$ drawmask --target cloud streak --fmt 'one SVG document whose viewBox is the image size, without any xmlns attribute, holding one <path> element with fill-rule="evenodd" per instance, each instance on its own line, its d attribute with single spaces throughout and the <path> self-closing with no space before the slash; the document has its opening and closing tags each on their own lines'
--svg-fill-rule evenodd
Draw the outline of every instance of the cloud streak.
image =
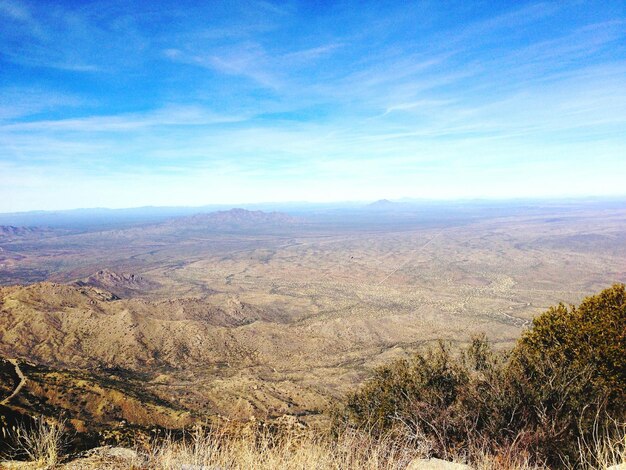
<svg viewBox="0 0 626 470">
<path fill-rule="evenodd" d="M 215 2 L 211 8 L 157 2 L 148 7 L 106 1 L 98 5 L 44 7 L 36 2 L 0 1 L 0 211 L 93 204 L 116 207 L 164 203 L 163 188 L 178 195 L 177 203 L 198 203 L 309 199 L 376 199 L 382 197 L 494 197 L 571 194 L 621 194 L 625 190 L 614 175 L 626 172 L 623 150 L 626 146 L 626 13 L 618 1 L 584 4 L 524 3 L 512 8 L 504 3 L 487 8 L 465 3 L 416 3 L 381 6 L 376 1 L 327 5 L 305 2 Z M 65 174 L 81 180 L 85 185 L 58 189 Z M 90 183 L 99 193 L 86 201 L 79 191 Z M 134 195 L 124 186 L 135 177 L 140 194 Z"/>
</svg>

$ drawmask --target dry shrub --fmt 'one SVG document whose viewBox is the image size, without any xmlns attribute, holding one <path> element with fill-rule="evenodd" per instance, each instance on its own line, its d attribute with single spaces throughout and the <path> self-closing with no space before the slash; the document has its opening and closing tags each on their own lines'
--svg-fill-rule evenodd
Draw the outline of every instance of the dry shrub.
<svg viewBox="0 0 626 470">
<path fill-rule="evenodd" d="M 591 442 L 597 434 L 605 435 L 614 423 L 626 421 L 626 306 L 623 285 L 616 285 L 596 296 L 585 299 L 578 308 L 559 305 L 538 316 L 510 354 L 495 354 L 484 337 L 474 338 L 469 348 L 455 356 L 446 344 L 440 343 L 438 348 L 417 355 L 410 360 L 397 361 L 378 369 L 371 380 L 359 390 L 347 397 L 346 406 L 337 416 L 337 422 L 370 432 L 377 437 L 393 432 L 399 436 L 419 436 L 430 445 L 432 455 L 441 458 L 460 457 L 476 462 L 490 455 L 509 461 L 498 468 L 508 468 L 520 459 L 530 465 L 561 467 L 574 467 L 583 465 L 579 442 Z"/>
<path fill-rule="evenodd" d="M 66 428 L 64 420 L 56 421 L 47 421 L 42 417 L 38 417 L 31 426 L 21 425 L 10 432 L 9 438 L 12 450 L 11 457 L 30 461 L 43 468 L 55 467 L 62 459 L 67 440 Z"/>
<path fill-rule="evenodd" d="M 620 423 L 614 421 L 612 426 L 607 426 L 601 427 L 595 424 L 591 433 L 591 436 L 586 439 L 582 437 L 579 441 L 579 452 L 578 467 L 586 470 L 603 469 L 622 464 L 626 464 L 626 424 Z"/>
<path fill-rule="evenodd" d="M 365 469 L 392 469 L 405 468 L 415 456 L 415 450 L 401 442 L 388 439 L 375 439 L 359 431 L 350 430 L 333 439 L 327 434 L 312 431 L 294 433 L 284 429 L 278 431 L 265 428 L 249 428 L 247 432 L 233 432 L 231 427 L 196 428 L 185 440 L 166 439 L 155 443 L 149 458 L 150 467 L 166 470 L 179 469 L 185 464 L 192 468 L 255 469 L 264 470 L 285 469 Z"/>
</svg>

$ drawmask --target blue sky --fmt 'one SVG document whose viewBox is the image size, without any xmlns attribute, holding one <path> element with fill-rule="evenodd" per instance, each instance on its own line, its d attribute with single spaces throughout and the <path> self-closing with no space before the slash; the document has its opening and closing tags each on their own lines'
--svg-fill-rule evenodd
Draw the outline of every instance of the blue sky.
<svg viewBox="0 0 626 470">
<path fill-rule="evenodd" d="M 128 207 L 146 205 L 192 205 L 273 201 L 328 201 L 410 197 L 442 199 L 626 195 L 626 5 L 625 1 L 493 2 L 482 1 L 366 2 L 175 1 L 171 2 L 0 0 L 0 212 L 85 207 Z"/>
</svg>

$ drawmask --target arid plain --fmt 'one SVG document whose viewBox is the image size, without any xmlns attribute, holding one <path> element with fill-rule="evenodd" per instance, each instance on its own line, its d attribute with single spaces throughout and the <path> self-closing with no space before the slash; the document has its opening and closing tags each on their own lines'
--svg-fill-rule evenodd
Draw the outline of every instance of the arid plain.
<svg viewBox="0 0 626 470">
<path fill-rule="evenodd" d="M 54 229 L 23 232 L 6 230 L 0 242 L 0 355 L 63 370 L 92 374 L 149 394 L 157 402 L 178 410 L 157 421 L 168 427 L 219 414 L 239 418 L 271 418 L 291 413 L 313 423 L 337 399 L 366 379 L 374 367 L 441 339 L 460 344 L 481 333 L 503 348 L 513 342 L 533 317 L 558 302 L 577 303 L 584 297 L 626 279 L 626 206 L 622 202 L 485 207 L 418 207 L 386 203 L 345 211 L 309 212 L 290 214 L 236 210 L 179 218 L 131 227 L 90 230 Z M 73 411 L 70 403 L 47 391 L 46 403 Z M 124 419 L 147 425 L 150 418 L 127 410 Z M 44 394 L 31 380 L 31 396 Z"/>
</svg>

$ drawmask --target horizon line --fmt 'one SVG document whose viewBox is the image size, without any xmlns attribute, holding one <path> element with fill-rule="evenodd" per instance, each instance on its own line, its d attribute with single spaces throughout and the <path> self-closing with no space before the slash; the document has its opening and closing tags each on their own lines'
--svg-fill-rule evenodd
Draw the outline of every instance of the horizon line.
<svg viewBox="0 0 626 470">
<path fill-rule="evenodd" d="M 199 205 L 148 205 L 117 207 L 106 207 L 100 206 L 51 209 L 36 209 L 8 212 L 0 212 L 0 216 L 45 213 L 61 213 L 83 211 L 122 211 L 146 209 L 187 209 L 218 208 L 233 209 L 254 206 L 289 205 L 339 205 L 343 204 L 356 205 L 361 204 L 366 205 L 381 201 L 401 204 L 422 203 L 449 203 L 472 202 L 499 202 L 503 203 L 510 202 L 535 201 L 566 202 L 580 202 L 592 200 L 626 200 L 626 193 L 613 195 L 579 195 L 545 196 L 478 197 L 432 198 L 422 197 L 424 198 L 413 197 L 388 198 L 344 200 L 326 201 L 299 200 L 281 201 L 244 202 L 236 203 L 207 203 Z"/>
</svg>

